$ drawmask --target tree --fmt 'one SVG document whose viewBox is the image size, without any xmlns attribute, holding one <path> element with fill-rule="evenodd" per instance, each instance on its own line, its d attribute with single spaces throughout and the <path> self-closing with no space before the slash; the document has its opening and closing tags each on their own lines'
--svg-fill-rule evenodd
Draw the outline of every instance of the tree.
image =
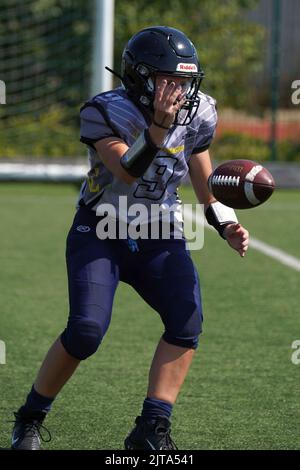
<svg viewBox="0 0 300 470">
<path fill-rule="evenodd" d="M 202 88 L 206 92 L 213 95 L 222 106 L 241 107 L 246 105 L 250 106 L 253 98 L 250 92 L 253 76 L 262 64 L 263 58 L 262 41 L 264 33 L 263 28 L 247 19 L 246 13 L 257 4 L 257 0 L 226 0 L 221 2 L 217 0 L 173 0 L 169 2 L 163 2 L 159 0 L 116 0 L 115 37 L 115 69 L 120 64 L 123 47 L 133 34 L 144 27 L 157 24 L 171 26 L 183 30 L 194 43 L 198 51 L 199 57 L 206 76 Z"/>
</svg>

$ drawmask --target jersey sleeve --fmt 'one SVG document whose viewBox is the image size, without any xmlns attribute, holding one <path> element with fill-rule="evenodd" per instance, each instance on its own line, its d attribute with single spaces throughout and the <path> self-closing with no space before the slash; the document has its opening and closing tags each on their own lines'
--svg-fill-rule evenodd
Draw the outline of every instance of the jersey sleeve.
<svg viewBox="0 0 300 470">
<path fill-rule="evenodd" d="M 211 98 L 205 104 L 204 110 L 202 111 L 201 116 L 202 119 L 199 128 L 197 136 L 192 153 L 193 154 L 203 152 L 208 149 L 214 137 L 217 124 L 217 118 L 216 101 Z"/>
<path fill-rule="evenodd" d="M 89 105 L 82 108 L 80 112 L 80 141 L 84 143 L 93 147 L 93 144 L 99 140 L 116 135 L 114 131 L 105 117 L 101 110 L 96 107 Z"/>
</svg>

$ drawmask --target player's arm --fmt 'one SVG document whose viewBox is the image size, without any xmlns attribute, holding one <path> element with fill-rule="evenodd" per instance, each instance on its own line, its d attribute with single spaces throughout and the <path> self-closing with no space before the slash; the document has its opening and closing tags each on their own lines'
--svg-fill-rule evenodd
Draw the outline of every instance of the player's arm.
<svg viewBox="0 0 300 470">
<path fill-rule="evenodd" d="M 120 180 L 130 185 L 137 179 L 132 176 L 121 166 L 120 161 L 123 155 L 127 152 L 129 148 L 126 143 L 122 140 L 116 137 L 110 137 L 97 141 L 94 145 L 97 151 L 98 155 L 102 162 L 110 172 Z"/>
<path fill-rule="evenodd" d="M 119 179 L 129 184 L 133 183 L 135 179 L 143 175 L 155 157 L 166 136 L 168 131 L 174 120 L 176 113 L 180 108 L 184 102 L 181 86 L 176 86 L 174 82 L 169 83 L 163 77 L 158 78 L 156 92 L 154 102 L 154 119 L 150 127 L 143 131 L 131 147 L 128 147 L 126 143 L 117 137 L 110 137 L 99 140 L 94 145 L 100 158 L 105 166 Z"/>
<path fill-rule="evenodd" d="M 122 139 L 115 137 L 110 137 L 99 140 L 94 145 L 97 151 L 99 157 L 103 163 L 112 174 L 122 181 L 130 185 L 147 170 L 165 138 L 166 130 L 158 128 L 152 124 L 149 128 L 144 130 L 130 148 Z"/>
<path fill-rule="evenodd" d="M 199 202 L 205 206 L 205 211 L 209 205 L 217 200 L 214 197 L 210 192 L 208 187 L 207 182 L 209 176 L 212 172 L 212 166 L 210 157 L 208 149 L 206 151 L 192 155 L 189 162 L 189 173 L 192 184 L 196 195 Z"/>
<path fill-rule="evenodd" d="M 249 240 L 249 234 L 247 230 L 238 223 L 234 217 L 235 213 L 231 209 L 222 211 L 224 206 L 216 201 L 214 197 L 210 192 L 207 183 L 208 178 L 212 171 L 212 167 L 209 152 L 207 149 L 206 151 L 192 155 L 189 162 L 189 172 L 191 181 L 196 195 L 199 202 L 204 205 L 205 212 L 209 223 L 215 227 L 223 238 L 225 238 L 230 246 L 234 249 L 239 252 L 240 256 L 244 257 L 248 248 Z M 227 223 L 231 221 L 232 219 L 232 223 Z"/>
</svg>

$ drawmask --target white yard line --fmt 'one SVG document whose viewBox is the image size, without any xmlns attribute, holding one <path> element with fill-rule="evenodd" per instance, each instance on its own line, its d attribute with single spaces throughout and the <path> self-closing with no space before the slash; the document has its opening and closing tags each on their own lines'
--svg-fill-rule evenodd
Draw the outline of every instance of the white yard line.
<svg viewBox="0 0 300 470">
<path fill-rule="evenodd" d="M 266 255 L 276 260 L 282 264 L 287 266 L 297 271 L 300 271 L 300 259 L 297 258 L 289 254 L 282 250 L 272 246 L 255 238 L 251 237 L 250 238 L 249 246 Z"/>
<path fill-rule="evenodd" d="M 249 246 L 254 249 L 273 259 L 274 259 L 282 264 L 300 272 L 300 259 L 291 255 L 280 249 L 272 246 L 255 238 L 250 236 Z M 185 216 L 192 220 L 192 215 L 189 210 L 185 210 Z M 205 228 L 211 229 L 212 230 L 216 230 L 205 221 L 204 224 Z"/>
</svg>

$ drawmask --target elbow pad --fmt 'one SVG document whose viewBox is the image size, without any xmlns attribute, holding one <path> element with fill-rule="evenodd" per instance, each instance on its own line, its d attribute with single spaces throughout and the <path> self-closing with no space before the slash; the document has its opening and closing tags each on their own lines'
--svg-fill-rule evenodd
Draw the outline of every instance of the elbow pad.
<svg viewBox="0 0 300 470">
<path fill-rule="evenodd" d="M 155 157 L 159 149 L 152 141 L 149 133 L 149 129 L 147 127 L 139 136 L 134 143 L 120 159 L 121 166 L 127 171 L 127 173 L 134 177 L 139 177 L 143 175 L 150 165 Z"/>
<path fill-rule="evenodd" d="M 226 239 L 224 236 L 224 230 L 227 225 L 234 223 L 238 223 L 238 220 L 236 216 L 235 212 L 232 208 L 228 207 L 217 201 L 218 202 L 211 203 L 205 211 L 205 215 L 208 223 L 214 227 L 218 232 L 222 238 Z"/>
</svg>

